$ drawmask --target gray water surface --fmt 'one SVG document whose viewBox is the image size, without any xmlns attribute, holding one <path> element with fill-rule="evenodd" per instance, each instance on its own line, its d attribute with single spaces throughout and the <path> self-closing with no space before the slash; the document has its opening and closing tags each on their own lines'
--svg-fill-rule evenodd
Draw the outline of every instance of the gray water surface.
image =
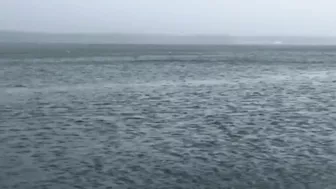
<svg viewBox="0 0 336 189">
<path fill-rule="evenodd" d="M 193 46 L 124 46 L 102 45 L 29 45 L 0 46 L 0 188 L 36 189 L 41 188 L 63 189 L 82 188 L 111 188 L 158 189 L 163 188 L 284 189 L 336 189 L 336 47 L 313 47 Z"/>
</svg>

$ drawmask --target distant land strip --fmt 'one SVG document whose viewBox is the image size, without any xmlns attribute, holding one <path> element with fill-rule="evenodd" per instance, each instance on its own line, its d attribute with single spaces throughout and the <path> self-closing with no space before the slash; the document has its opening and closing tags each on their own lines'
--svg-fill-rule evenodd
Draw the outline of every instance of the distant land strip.
<svg viewBox="0 0 336 189">
<path fill-rule="evenodd" d="M 0 30 L 0 43 L 68 43 L 91 44 L 190 44 L 219 45 L 242 44 L 280 45 L 336 45 L 336 37 L 303 36 L 243 36 L 221 35 L 178 35 L 156 34 L 140 34 L 118 33 L 51 33 L 35 32 L 13 31 Z"/>
</svg>

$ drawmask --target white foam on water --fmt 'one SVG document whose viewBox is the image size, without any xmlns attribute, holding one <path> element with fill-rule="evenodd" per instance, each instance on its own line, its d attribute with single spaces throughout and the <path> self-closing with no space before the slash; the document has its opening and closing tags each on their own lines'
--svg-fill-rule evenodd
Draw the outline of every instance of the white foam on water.
<svg viewBox="0 0 336 189">
<path fill-rule="evenodd" d="M 336 74 L 329 71 L 306 71 L 304 72 L 296 72 L 296 74 L 289 72 L 282 74 L 283 73 L 273 74 L 266 74 L 259 76 L 255 78 L 245 78 L 237 76 L 235 78 L 225 79 L 216 79 L 194 80 L 177 81 L 169 80 L 155 81 L 151 82 L 117 83 L 107 82 L 89 83 L 69 85 L 42 86 L 40 87 L 10 87 L 4 88 L 0 94 L 1 99 L 0 102 L 9 99 L 14 95 L 19 94 L 26 94 L 38 92 L 44 93 L 53 92 L 60 92 L 88 90 L 122 89 L 127 88 L 135 88 L 137 91 L 144 87 L 145 88 L 175 87 L 188 86 L 199 86 L 203 85 L 207 86 L 226 85 L 235 85 L 243 83 L 248 84 L 254 84 L 259 82 L 274 83 L 293 80 L 293 81 L 297 81 L 319 79 L 328 79 L 333 77 L 335 78 Z"/>
</svg>

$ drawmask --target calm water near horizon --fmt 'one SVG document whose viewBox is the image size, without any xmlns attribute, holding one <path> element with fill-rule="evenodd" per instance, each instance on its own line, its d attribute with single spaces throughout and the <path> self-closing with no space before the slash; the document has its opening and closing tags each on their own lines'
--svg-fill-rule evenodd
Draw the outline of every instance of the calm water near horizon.
<svg viewBox="0 0 336 189">
<path fill-rule="evenodd" d="M 143 45 L 46 45 L 26 44 L 16 45 L 2 44 L 0 48 L 0 189 L 34 189 L 43 188 L 59 189 L 86 188 L 105 189 L 109 188 L 134 189 L 188 188 L 233 189 L 336 189 L 336 47 L 328 46 L 173 46 Z"/>
</svg>

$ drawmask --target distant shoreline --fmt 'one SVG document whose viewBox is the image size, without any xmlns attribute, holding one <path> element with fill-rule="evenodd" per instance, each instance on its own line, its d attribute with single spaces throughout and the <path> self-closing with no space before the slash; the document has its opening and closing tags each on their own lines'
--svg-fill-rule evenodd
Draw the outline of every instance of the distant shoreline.
<svg viewBox="0 0 336 189">
<path fill-rule="evenodd" d="M 130 45 L 272 45 L 276 46 L 297 45 L 336 45 L 336 37 L 301 36 L 241 36 L 219 35 L 180 35 L 158 34 L 143 34 L 109 33 L 51 33 L 35 32 L 13 31 L 0 31 L 0 43 L 24 43 L 47 44 L 112 44 L 121 45 L 125 44 Z"/>
</svg>

